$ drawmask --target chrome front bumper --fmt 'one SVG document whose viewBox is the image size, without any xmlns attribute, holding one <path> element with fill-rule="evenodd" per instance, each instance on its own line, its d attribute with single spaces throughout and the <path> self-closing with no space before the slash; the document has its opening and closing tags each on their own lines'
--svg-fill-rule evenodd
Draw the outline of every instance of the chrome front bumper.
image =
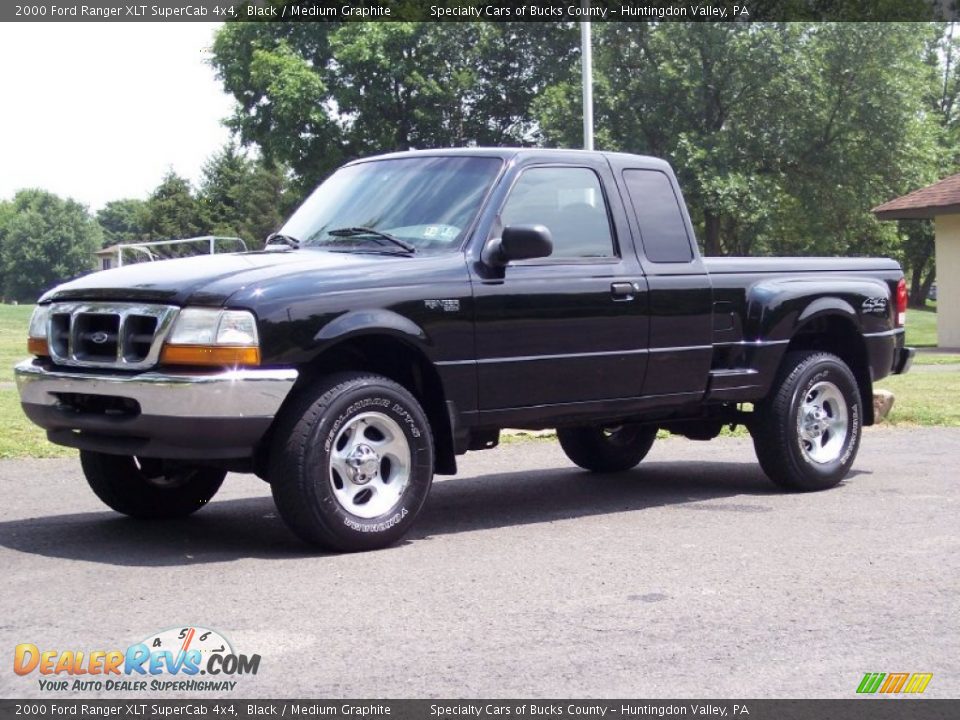
<svg viewBox="0 0 960 720">
<path fill-rule="evenodd" d="M 185 372 L 146 372 L 133 375 L 66 370 L 38 360 L 29 360 L 16 365 L 15 373 L 23 409 L 31 420 L 48 431 L 51 442 L 78 448 L 149 457 L 216 459 L 249 457 L 266 432 L 297 379 L 297 370 L 255 369 L 229 370 L 211 373 Z"/>
</svg>

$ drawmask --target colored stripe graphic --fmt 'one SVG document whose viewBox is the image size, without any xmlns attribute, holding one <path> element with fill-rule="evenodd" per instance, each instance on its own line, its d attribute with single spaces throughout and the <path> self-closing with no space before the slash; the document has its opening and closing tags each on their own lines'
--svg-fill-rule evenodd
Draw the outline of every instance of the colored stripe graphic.
<svg viewBox="0 0 960 720">
<path fill-rule="evenodd" d="M 909 677 L 909 673 L 890 673 L 878 692 L 882 693 L 899 693 Z"/>
<path fill-rule="evenodd" d="M 873 694 L 878 692 L 882 694 L 892 694 L 907 693 L 916 694 L 923 693 L 932 679 L 933 673 L 865 673 L 856 691 L 859 694 Z"/>
<path fill-rule="evenodd" d="M 908 682 L 903 692 L 906 693 L 923 693 L 933 676 L 933 673 L 914 673 Z"/>
<path fill-rule="evenodd" d="M 857 689 L 857 693 L 868 694 L 875 693 L 879 687 L 885 676 L 885 673 L 866 673 Z"/>
</svg>

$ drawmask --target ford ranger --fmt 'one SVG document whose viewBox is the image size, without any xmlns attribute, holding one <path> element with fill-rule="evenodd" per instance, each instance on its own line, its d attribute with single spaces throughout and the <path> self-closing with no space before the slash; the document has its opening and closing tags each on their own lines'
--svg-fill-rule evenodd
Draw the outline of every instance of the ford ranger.
<svg viewBox="0 0 960 720">
<path fill-rule="evenodd" d="M 458 149 L 399 153 L 350 162 L 323 182 L 260 251 L 145 263 L 99 272 L 60 285 L 41 297 L 28 327 L 31 358 L 15 368 L 22 408 L 53 442 L 79 449 L 82 469 L 94 492 L 112 509 L 138 518 L 178 518 L 199 509 L 214 496 L 228 471 L 255 473 L 269 482 L 280 516 L 304 541 L 344 552 L 384 547 L 404 536 L 424 504 L 435 473 L 454 474 L 460 453 L 496 447 L 502 428 L 556 428 L 560 445 L 572 462 L 595 473 L 627 472 L 642 461 L 661 429 L 701 441 L 716 437 L 726 424 L 749 428 L 761 467 L 773 482 L 790 491 L 832 488 L 848 474 L 873 413 L 873 382 L 908 369 L 914 350 L 904 347 L 906 292 L 902 271 L 894 260 L 858 258 L 702 258 L 675 175 L 663 160 L 626 154 L 536 149 Z"/>
</svg>

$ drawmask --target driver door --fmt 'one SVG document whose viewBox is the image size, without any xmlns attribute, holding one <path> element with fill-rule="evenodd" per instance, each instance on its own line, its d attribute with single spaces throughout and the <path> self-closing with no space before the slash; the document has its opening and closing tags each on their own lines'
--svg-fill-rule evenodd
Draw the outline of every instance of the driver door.
<svg viewBox="0 0 960 720">
<path fill-rule="evenodd" d="M 542 224 L 551 231 L 554 248 L 550 257 L 508 263 L 501 278 L 476 278 L 475 290 L 479 399 L 480 412 L 526 407 L 566 405 L 640 396 L 646 367 L 648 327 L 646 282 L 630 242 L 621 204 L 608 166 L 603 159 L 578 156 L 576 165 L 533 165 L 520 169 L 499 212 L 499 220 L 491 235 L 510 225 Z"/>
</svg>

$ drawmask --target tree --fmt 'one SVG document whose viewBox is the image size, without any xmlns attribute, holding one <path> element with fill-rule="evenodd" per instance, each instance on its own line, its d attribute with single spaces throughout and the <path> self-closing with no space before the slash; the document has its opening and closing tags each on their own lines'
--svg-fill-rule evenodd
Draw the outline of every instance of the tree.
<svg viewBox="0 0 960 720">
<path fill-rule="evenodd" d="M 92 270 L 93 266 L 93 253 L 101 247 L 102 233 L 100 227 L 87 211 L 86 207 L 70 199 L 62 199 L 52 193 L 36 189 L 18 191 L 12 202 L 0 207 L 0 266 L 3 278 L 3 292 L 5 299 L 32 303 L 44 291 L 57 284 Z"/>
<path fill-rule="evenodd" d="M 799 112 L 783 112 L 790 162 L 785 191 L 793 201 L 788 221 L 803 213 L 806 221 L 798 224 L 815 253 L 838 249 L 843 254 L 897 254 L 896 226 L 877 222 L 868 209 L 923 183 L 936 159 L 936 127 L 924 110 L 924 97 L 937 79 L 924 60 L 925 49 L 935 30 L 932 25 L 888 24 L 825 24 L 799 40 L 805 61 L 791 82 L 787 99 Z"/>
<path fill-rule="evenodd" d="M 924 173 L 935 153 L 935 131 L 923 112 L 923 97 L 934 81 L 923 55 L 932 27 L 901 24 L 816 24 L 611 23 L 597 26 L 596 55 L 598 144 L 601 148 L 653 154 L 669 159 L 677 170 L 707 254 L 851 254 L 895 252 L 896 229 L 875 221 L 868 209 L 910 188 Z M 550 88 L 535 107 L 549 144 L 577 143 L 580 109 L 575 83 Z"/>
<path fill-rule="evenodd" d="M 909 282 L 908 303 L 910 308 L 924 308 L 932 285 L 935 279 L 935 234 L 932 220 L 903 220 L 898 223 L 898 230 L 901 240 L 901 259 Z"/>
<path fill-rule="evenodd" d="M 170 170 L 160 184 L 151 194 L 146 202 L 144 228 L 149 239 L 154 240 L 177 239 L 199 236 L 209 233 L 209 221 L 204 216 L 200 202 L 194 196 L 189 181 Z"/>
<path fill-rule="evenodd" d="M 14 215 L 13 202 L 0 199 L 0 295 L 4 301 L 5 273 L 4 261 L 5 257 L 4 248 L 5 240 L 7 229 Z"/>
<path fill-rule="evenodd" d="M 103 230 L 105 246 L 145 240 L 147 233 L 146 225 L 147 219 L 146 214 L 147 206 L 144 200 L 130 198 L 107 202 L 96 214 L 97 220 Z"/>
<path fill-rule="evenodd" d="M 205 165 L 199 195 L 203 210 L 215 235 L 240 236 L 252 247 L 258 244 L 270 233 L 278 229 L 284 220 L 288 202 L 286 195 L 287 181 L 284 171 L 246 157 L 234 144 L 229 144 L 209 160 Z"/>
<path fill-rule="evenodd" d="M 956 172 L 960 164 L 960 39 L 955 23 L 936 25 L 938 31 L 928 42 L 925 61 L 931 72 L 936 74 L 937 81 L 929 90 L 925 98 L 925 108 L 938 127 L 938 151 L 935 160 L 930 163 L 930 173 L 917 185 L 929 183 Z M 901 260 L 909 280 L 909 306 L 915 308 L 924 308 L 932 285 L 936 278 L 934 228 L 932 220 L 906 220 L 900 222 L 898 229 L 901 242 Z"/>
<path fill-rule="evenodd" d="M 476 145 L 530 144 L 538 139 L 537 127 L 529 107 L 539 92 L 559 77 L 568 77 L 577 37 L 573 25 L 473 23 L 459 24 L 455 33 L 435 23 L 346 24 L 330 36 L 330 51 L 334 62 L 329 82 L 336 105 L 344 117 L 348 148 L 355 153 L 400 149 Z"/>
<path fill-rule="evenodd" d="M 594 26 L 596 135 L 598 148 L 652 154 L 669 159 L 677 170 L 699 235 L 708 254 L 899 254 L 906 265 L 932 266 L 921 232 L 909 243 L 893 224 L 876 222 L 869 208 L 932 180 L 944 157 L 956 165 L 960 137 L 957 61 L 944 25 L 896 23 L 639 23 L 603 23 Z M 217 33 L 213 64 L 238 106 L 231 123 L 242 143 L 256 146 L 266 160 L 289 165 L 300 192 L 306 191 L 347 158 L 386 151 L 473 144 L 580 146 L 581 120 L 577 26 L 573 23 L 459 23 L 454 34 L 443 23 L 318 23 L 312 25 L 228 23 Z M 895 20 L 904 4 L 886 0 L 868 9 L 877 20 Z M 754 19 L 777 12 L 782 0 L 770 0 L 750 9 Z M 863 9 L 859 0 L 844 3 L 845 13 Z M 932 278 L 932 270 L 919 269 L 921 286 Z M 818 8 L 810 6 L 811 19 L 821 19 Z"/>
<path fill-rule="evenodd" d="M 289 166 L 302 192 L 308 190 L 347 159 L 387 151 L 475 144 L 480 145 L 532 144 L 540 137 L 530 106 L 536 96 L 551 84 L 570 74 L 577 41 L 576 25 L 569 23 L 459 23 L 454 34 L 446 24 L 393 22 L 389 23 L 314 23 L 310 25 L 270 23 L 228 23 L 221 28 L 215 41 L 213 63 L 226 88 L 237 100 L 237 109 L 229 123 L 244 144 L 258 147 L 265 161 Z"/>
</svg>

